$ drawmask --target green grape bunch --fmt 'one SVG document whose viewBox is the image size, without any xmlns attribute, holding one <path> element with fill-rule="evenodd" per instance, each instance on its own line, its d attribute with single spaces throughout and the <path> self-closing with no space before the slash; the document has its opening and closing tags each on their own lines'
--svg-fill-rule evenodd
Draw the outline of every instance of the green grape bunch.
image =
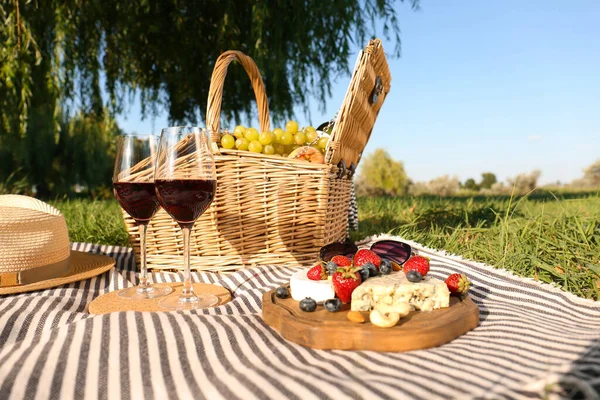
<svg viewBox="0 0 600 400">
<path fill-rule="evenodd" d="M 264 154 L 270 156 L 287 157 L 296 150 L 303 147 L 311 147 L 324 155 L 326 150 L 329 139 L 329 134 L 316 129 L 312 126 L 300 127 L 297 121 L 290 120 L 286 123 L 285 128 L 276 128 L 271 131 L 260 131 L 253 127 L 246 127 L 242 125 L 237 125 L 232 132 L 224 132 L 221 137 L 220 146 L 223 151 L 233 150 Z"/>
</svg>

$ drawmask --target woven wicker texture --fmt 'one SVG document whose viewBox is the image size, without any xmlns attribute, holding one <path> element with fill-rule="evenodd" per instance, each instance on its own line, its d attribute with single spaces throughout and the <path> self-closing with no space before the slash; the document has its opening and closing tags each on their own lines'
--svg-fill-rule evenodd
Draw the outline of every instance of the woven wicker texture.
<svg viewBox="0 0 600 400">
<path fill-rule="evenodd" d="M 229 50 L 220 55 L 215 64 L 211 78 L 207 107 L 206 119 L 208 128 L 213 132 L 213 142 L 218 143 L 220 139 L 220 117 L 223 89 L 225 78 L 227 74 L 229 64 L 234 60 L 239 62 L 245 69 L 250 79 L 255 95 L 257 105 L 259 121 L 259 126 L 261 131 L 270 131 L 270 122 L 267 96 L 262 78 L 256 65 L 252 59 L 239 51 Z"/>
<path fill-rule="evenodd" d="M 332 131 L 325 158 L 327 162 L 336 165 L 343 159 L 348 168 L 351 164 L 357 165 L 369 139 L 377 117 L 385 99 L 390 90 L 391 76 L 382 43 L 377 39 L 371 41 L 358 58 L 353 75 L 353 78 L 346 93 L 343 104 L 339 112 Z"/>
<path fill-rule="evenodd" d="M 16 272 L 56 263 L 68 259 L 70 252 L 70 245 L 66 223 L 59 211 L 45 203 L 29 197 L 14 195 L 2 195 L 0 199 L 0 273 L 7 272 Z"/>
<path fill-rule="evenodd" d="M 287 266 L 305 265 L 316 260 L 319 248 L 331 242 L 346 238 L 351 187 L 351 180 L 346 176 L 338 177 L 337 163 L 319 164 L 279 157 L 218 148 L 223 83 L 231 61 L 236 60 L 245 68 L 252 82 L 257 100 L 260 130 L 270 130 L 268 106 L 262 79 L 252 59 L 237 51 L 228 51 L 219 57 L 215 65 L 208 98 L 207 125 L 211 129 L 217 176 L 217 190 L 215 198 L 208 210 L 198 219 L 192 231 L 191 252 L 191 265 L 194 270 L 228 271 L 260 264 Z M 387 65 L 377 57 L 385 57 L 379 41 L 369 44 L 374 49 L 363 52 L 349 90 L 338 118 L 341 127 L 332 139 L 336 140 L 328 151 L 334 159 L 339 154 L 350 154 L 348 161 L 357 163 L 366 143 L 384 96 L 380 95 L 379 101 L 367 111 L 356 109 L 352 104 L 367 104 L 374 88 L 361 82 Z M 183 240 L 179 226 L 161 209 L 149 223 L 147 237 L 147 267 L 154 269 L 183 269 Z M 139 258 L 139 235 L 133 219 L 123 212 L 131 243 Z M 389 91 L 389 70 L 376 73 L 386 77 Z M 357 119 L 345 114 L 355 111 L 360 113 Z M 348 141 L 348 151 L 343 141 Z M 380 64 L 372 66 L 375 61 Z"/>
</svg>

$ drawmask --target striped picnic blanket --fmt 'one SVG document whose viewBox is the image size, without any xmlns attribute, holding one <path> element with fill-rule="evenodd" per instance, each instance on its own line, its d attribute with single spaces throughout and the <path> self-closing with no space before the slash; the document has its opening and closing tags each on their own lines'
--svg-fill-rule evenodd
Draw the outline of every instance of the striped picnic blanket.
<svg viewBox="0 0 600 400">
<path fill-rule="evenodd" d="M 412 242 L 414 248 L 432 259 L 432 275 L 441 279 L 453 272 L 465 272 L 474 283 L 470 295 L 480 308 L 481 323 L 478 328 L 440 348 L 400 353 L 313 350 L 287 341 L 263 323 L 261 316 L 261 293 L 285 283 L 296 269 L 267 266 L 243 270 L 229 275 L 194 273 L 194 280 L 222 285 L 233 293 L 233 301 L 217 308 L 181 313 L 118 313 L 96 316 L 86 313 L 86 305 L 99 295 L 131 285 L 135 282 L 134 259 L 129 248 L 74 243 L 73 249 L 111 255 L 117 259 L 116 268 L 96 278 L 40 292 L 0 297 L 0 398 L 22 399 L 113 398 L 301 399 L 504 398 L 597 398 L 600 390 L 600 303 L 577 298 L 552 286 L 517 277 L 505 271 L 426 249 Z M 153 280 L 160 282 L 183 280 L 182 274 L 154 273 Z"/>
</svg>

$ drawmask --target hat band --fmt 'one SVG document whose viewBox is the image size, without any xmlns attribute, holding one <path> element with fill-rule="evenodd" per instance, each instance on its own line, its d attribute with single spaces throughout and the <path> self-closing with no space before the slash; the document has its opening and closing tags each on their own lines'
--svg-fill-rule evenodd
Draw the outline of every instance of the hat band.
<svg viewBox="0 0 600 400">
<path fill-rule="evenodd" d="M 0 273 L 0 288 L 14 286 L 29 284 L 60 277 L 66 274 L 69 270 L 69 256 L 67 258 L 59 262 L 34 268 L 16 272 L 10 272 Z"/>
</svg>

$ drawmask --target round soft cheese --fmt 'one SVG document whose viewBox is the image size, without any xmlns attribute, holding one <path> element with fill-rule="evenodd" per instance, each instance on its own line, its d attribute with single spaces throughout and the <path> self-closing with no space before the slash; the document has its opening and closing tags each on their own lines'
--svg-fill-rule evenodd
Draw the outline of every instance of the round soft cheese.
<svg viewBox="0 0 600 400">
<path fill-rule="evenodd" d="M 308 268 L 297 272 L 291 276 L 290 283 L 291 294 L 293 299 L 297 301 L 300 301 L 308 297 L 314 299 L 318 304 L 322 304 L 326 300 L 334 298 L 335 294 L 333 287 L 330 280 L 312 280 L 307 277 Z"/>
</svg>

